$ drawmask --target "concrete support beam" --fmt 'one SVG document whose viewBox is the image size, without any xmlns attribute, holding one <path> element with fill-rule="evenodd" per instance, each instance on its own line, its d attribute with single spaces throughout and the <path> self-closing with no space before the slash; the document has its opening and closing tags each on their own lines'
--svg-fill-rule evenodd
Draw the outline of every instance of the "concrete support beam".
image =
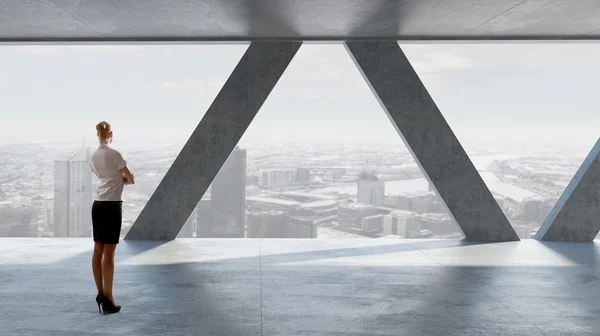
<svg viewBox="0 0 600 336">
<path fill-rule="evenodd" d="M 581 166 L 536 234 L 535 239 L 546 241 L 587 242 L 593 241 L 600 231 L 600 139 L 599 139 Z"/>
<path fill-rule="evenodd" d="M 174 240 L 177 235 L 238 142 L 302 44 L 301 42 L 252 42 L 214 101 L 170 168 L 125 238 L 133 240 Z"/>
<path fill-rule="evenodd" d="M 392 122 L 426 177 L 462 230 L 467 240 L 489 242 L 520 240 L 474 166 L 396 41 L 377 41 L 375 42 L 345 42 L 346 48 Z"/>
</svg>

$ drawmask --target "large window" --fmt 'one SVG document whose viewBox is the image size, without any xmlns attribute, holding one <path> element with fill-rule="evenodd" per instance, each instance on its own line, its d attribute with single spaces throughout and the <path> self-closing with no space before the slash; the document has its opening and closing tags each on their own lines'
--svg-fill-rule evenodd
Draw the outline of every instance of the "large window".
<svg viewBox="0 0 600 336">
<path fill-rule="evenodd" d="M 126 187 L 124 207 L 123 235 L 137 217 L 193 130 L 247 48 L 247 44 L 234 45 L 142 45 L 0 46 L 0 116 L 0 236 L 62 236 L 77 237 L 90 235 L 90 200 L 99 183 L 95 176 L 76 180 L 77 171 L 89 168 L 85 158 L 99 146 L 94 125 L 103 120 L 110 122 L 114 129 L 113 147 L 121 151 L 136 176 L 136 185 Z"/>
<path fill-rule="evenodd" d="M 401 45 L 406 54 L 494 196 L 521 238 L 532 238 L 599 137 L 600 115 L 597 111 L 595 85 L 600 68 L 594 60 L 600 56 L 600 45 L 596 44 L 483 44 Z"/>
<path fill-rule="evenodd" d="M 113 124 L 115 135 L 113 146 L 121 151 L 136 176 L 136 185 L 126 187 L 122 235 L 128 231 L 246 49 L 248 44 L 220 45 L 136 45 L 0 46 L 0 114 L 0 236 L 89 236 L 89 204 L 98 183 L 94 176 L 86 176 L 87 156 L 98 146 L 94 126 L 103 119 Z M 179 237 L 317 238 L 352 239 L 460 238 L 462 234 L 440 198 L 435 193 L 342 45 L 304 44 L 299 51 L 182 230 Z M 402 48 L 521 239 L 532 237 L 597 139 L 600 115 L 595 113 L 594 74 L 600 46 L 592 44 L 402 44 Z"/>
<path fill-rule="evenodd" d="M 238 144 L 239 149 L 234 152 L 197 209 L 196 220 L 197 235 L 203 237 L 305 238 L 357 239 L 374 238 L 458 238 L 462 236 L 440 198 L 435 194 L 355 65 L 342 45 L 305 44 L 300 49 Z M 240 174 L 244 163 L 246 167 L 245 218 L 239 216 L 241 204 L 237 199 L 244 193 L 234 181 L 239 181 L 234 172 Z M 193 232 L 191 223 L 185 233 Z"/>
</svg>

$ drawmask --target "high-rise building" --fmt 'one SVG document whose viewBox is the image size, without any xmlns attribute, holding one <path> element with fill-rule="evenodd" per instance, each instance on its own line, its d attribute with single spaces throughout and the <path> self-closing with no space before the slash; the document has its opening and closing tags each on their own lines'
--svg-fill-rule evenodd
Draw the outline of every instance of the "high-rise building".
<svg viewBox="0 0 600 336">
<path fill-rule="evenodd" d="M 373 234 L 381 232 L 383 228 L 384 220 L 384 216 L 386 215 L 378 214 L 361 218 L 361 230 L 362 230 L 364 234 Z"/>
<path fill-rule="evenodd" d="M 293 216 L 295 217 L 290 217 L 290 221 L 288 225 L 286 236 L 288 238 L 317 238 L 318 224 L 324 223 L 331 224 L 335 220 L 337 216 L 322 217 L 316 216 Z"/>
<path fill-rule="evenodd" d="M 211 204 L 211 198 L 205 197 L 200 200 L 195 210 L 196 220 L 196 226 L 197 238 L 208 238 L 213 237 L 213 216 Z"/>
<path fill-rule="evenodd" d="M 438 212 L 433 210 L 439 209 L 441 213 L 446 213 L 442 204 L 435 206 L 436 200 L 435 194 L 430 193 L 423 194 L 417 195 L 412 198 L 412 211 L 414 211 L 421 214 L 425 213 Z"/>
<path fill-rule="evenodd" d="M 43 219 L 43 228 L 46 230 L 50 230 L 53 228 L 54 218 L 54 198 L 49 197 L 45 197 L 43 200 L 43 208 L 42 206 L 43 215 L 42 213 Z"/>
<path fill-rule="evenodd" d="M 402 210 L 396 210 L 387 215 L 385 215 L 383 227 L 383 235 L 391 235 L 400 236 L 406 238 L 413 238 L 421 236 L 421 224 L 419 215 L 415 212 Z"/>
<path fill-rule="evenodd" d="M 236 147 L 230 155 L 212 183 L 210 204 L 212 216 L 210 221 L 198 221 L 198 227 L 199 237 L 216 238 L 245 238 L 246 214 L 246 162 L 247 154 L 246 150 Z M 210 225 L 210 227 L 200 227 L 203 226 Z"/>
<path fill-rule="evenodd" d="M 358 203 L 368 204 L 376 206 L 380 206 L 384 204 L 385 186 L 385 182 L 372 173 L 364 172 L 359 174 L 358 185 Z"/>
<path fill-rule="evenodd" d="M 399 195 L 395 196 L 386 196 L 384 199 L 384 206 L 394 208 L 399 210 L 412 211 L 413 204 L 412 206 L 412 204 L 413 196 L 403 195 Z"/>
<path fill-rule="evenodd" d="M 309 168 L 298 167 L 296 171 L 296 180 L 297 182 L 305 184 L 310 182 L 310 172 Z"/>
<path fill-rule="evenodd" d="M 15 196 L 12 198 L 12 202 L 14 206 L 32 206 L 32 199 L 31 197 L 21 196 Z"/>
<path fill-rule="evenodd" d="M 542 220 L 542 214 L 541 210 L 544 202 L 539 198 L 536 197 L 525 200 L 522 206 L 523 220 L 534 222 Z"/>
<path fill-rule="evenodd" d="M 433 234 L 438 235 L 446 235 L 453 234 L 457 232 L 457 228 L 456 224 L 452 218 L 449 213 L 428 213 L 420 215 L 421 230 L 430 230 Z"/>
<path fill-rule="evenodd" d="M 377 215 L 379 214 L 378 210 L 374 206 L 366 204 L 358 203 L 353 203 L 355 204 L 342 205 L 338 207 L 337 222 L 341 227 L 358 231 L 362 230 L 362 219 L 366 217 Z"/>
<path fill-rule="evenodd" d="M 82 148 L 74 154 L 65 159 L 55 159 L 54 164 L 55 181 L 54 186 L 54 229 L 55 237 L 90 237 L 92 231 L 91 212 L 91 208 L 93 200 L 92 181 L 92 172 L 89 163 L 89 159 L 90 155 L 89 148 Z"/>
<path fill-rule="evenodd" d="M 290 217 L 288 213 L 281 211 L 253 211 L 248 213 L 248 238 L 286 238 L 289 230 Z"/>
<path fill-rule="evenodd" d="M 285 186 L 290 184 L 296 181 L 296 171 L 292 169 L 274 169 L 262 171 L 262 186 L 268 188 L 273 188 Z"/>
</svg>

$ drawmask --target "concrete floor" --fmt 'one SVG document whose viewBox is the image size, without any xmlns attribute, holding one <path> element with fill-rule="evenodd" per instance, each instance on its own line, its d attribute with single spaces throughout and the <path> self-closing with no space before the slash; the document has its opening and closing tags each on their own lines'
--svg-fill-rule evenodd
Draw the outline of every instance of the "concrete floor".
<svg viewBox="0 0 600 336">
<path fill-rule="evenodd" d="M 34 239 L 0 238 L 0 335 L 228 335 L 411 335 L 600 335 L 600 244 L 542 243 L 530 240 L 520 242 L 477 245 L 458 241 L 310 240 L 218 240 L 180 239 L 167 243 L 139 242 L 122 242 L 117 251 L 115 298 L 123 307 L 121 314 L 100 316 L 94 301 L 95 291 L 90 267 L 91 243 L 89 239 Z"/>
</svg>

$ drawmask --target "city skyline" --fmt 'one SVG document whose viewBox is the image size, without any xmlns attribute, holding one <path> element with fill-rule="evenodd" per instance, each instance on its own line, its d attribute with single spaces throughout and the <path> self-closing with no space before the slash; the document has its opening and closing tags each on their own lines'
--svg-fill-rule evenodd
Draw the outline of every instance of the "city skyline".
<svg viewBox="0 0 600 336">
<path fill-rule="evenodd" d="M 245 161 L 229 158 L 237 163 L 221 170 L 216 179 L 222 174 L 221 201 L 215 202 L 208 190 L 180 233 L 180 237 L 193 237 L 195 230 L 216 224 L 222 230 L 232 221 L 206 221 L 213 208 L 218 209 L 217 214 L 242 209 L 240 204 L 245 203 L 245 214 L 253 219 L 246 226 L 247 237 L 330 238 L 375 238 L 387 235 L 417 238 L 431 237 L 450 238 L 460 234 L 452 217 L 408 152 L 400 153 L 390 148 L 380 149 L 368 146 L 342 149 L 344 154 L 333 154 L 328 150 L 313 150 L 309 148 L 283 147 L 277 149 L 249 151 L 247 168 Z M 521 238 L 530 238 L 557 200 L 579 165 L 580 158 L 570 152 L 541 153 L 530 149 L 528 153 L 481 151 L 471 157 L 481 176 Z M 29 232 L 28 226 L 38 227 L 37 236 L 74 236 L 64 230 L 56 231 L 62 222 L 58 215 L 65 202 L 61 201 L 59 185 L 69 185 L 68 189 L 78 192 L 79 187 L 48 168 L 56 166 L 51 147 L 29 145 L 20 147 L 0 147 L 0 155 L 4 157 L 0 185 L 0 234 L 17 235 L 21 232 Z M 138 178 L 136 184 L 126 189 L 122 234 L 126 234 L 146 204 L 178 152 L 176 147 L 135 150 L 125 154 Z M 88 213 L 84 205 L 91 202 L 77 202 L 72 210 L 83 215 Z M 54 223 L 48 224 L 48 199 L 53 199 Z M 236 202 L 232 195 L 243 195 L 247 193 L 246 202 Z M 90 167 L 84 164 L 75 170 L 76 174 Z M 362 177 L 362 172 L 372 172 L 377 175 Z M 81 150 L 70 153 L 72 158 L 85 151 Z M 225 171 L 236 171 L 235 178 Z M 281 224 L 287 229 L 282 231 L 277 229 Z M 236 152 L 247 152 L 245 147 Z M 242 179 L 247 179 L 246 183 L 238 183 Z M 85 191 L 93 189 L 87 184 Z"/>
<path fill-rule="evenodd" d="M 333 45 L 304 44 L 237 145 L 248 151 L 249 187 L 246 215 L 251 214 L 251 237 L 274 233 L 265 228 L 283 223 L 290 228 L 276 234 L 317 238 L 317 226 L 337 238 L 341 232 L 375 237 L 383 233 L 401 232 L 412 237 L 454 236 L 447 213 L 375 97 L 341 44 Z M 240 45 L 36 46 L 0 47 L 0 60 L 7 57 L 14 68 L 0 68 L 0 87 L 6 94 L 0 109 L 11 112 L 0 126 L 0 149 L 6 149 L 5 182 L 0 183 L 8 203 L 1 205 L 8 211 L 22 202 L 14 197 L 39 197 L 52 191 L 44 167 L 51 152 L 60 154 L 59 159 L 80 147 L 96 147 L 95 123 L 104 119 L 114 124 L 115 148 L 124 153 L 140 181 L 126 191 L 125 231 L 131 226 L 247 47 Z M 596 139 L 600 116 L 594 112 L 593 72 L 587 67 L 600 52 L 600 48 L 590 44 L 524 46 L 508 44 L 468 45 L 408 44 L 403 49 L 491 191 L 521 236 L 529 237 L 557 199 Z M 363 165 L 377 167 L 382 179 L 376 183 L 358 178 Z M 47 204 L 35 198 L 35 210 L 43 224 L 40 234 L 46 234 Z M 195 226 L 201 228 L 203 212 L 197 212 L 189 218 L 184 236 L 191 236 Z M 413 211 L 412 215 L 397 213 L 383 214 L 374 208 L 384 205 L 400 211 Z M 13 226 L 32 220 L 28 213 L 15 212 Z M 50 144 L 45 151 L 43 145 L 11 148 L 5 144 L 22 142 Z M 227 212 L 230 200 L 222 196 L 220 212 Z M 571 93 L 572 81 L 590 83 Z M 561 68 L 565 60 L 576 58 L 568 72 Z M 221 195 L 233 194 L 232 185 L 225 183 Z M 321 194 L 338 197 L 336 202 L 319 198 Z M 288 194 L 300 190 L 313 196 Z M 355 201 L 371 207 L 353 207 Z M 561 148 L 574 145 L 576 152 Z M 308 218 L 317 212 L 319 219 Z M 60 198 L 53 207 L 60 207 Z"/>
<path fill-rule="evenodd" d="M 10 114 L 0 126 L 0 144 L 39 141 L 76 143 L 86 138 L 89 145 L 95 142 L 94 124 L 103 119 L 115 124 L 115 144 L 124 147 L 147 143 L 180 143 L 186 141 L 248 45 L 233 45 L 136 45 L 0 46 L 1 87 L 6 94 L 0 108 Z M 546 44 L 534 45 L 512 44 L 402 44 L 404 51 L 464 147 L 479 143 L 539 146 L 567 143 L 590 148 L 598 137 L 599 114 L 595 112 L 593 87 L 595 60 L 600 54 L 600 46 L 593 44 Z M 332 45 L 304 44 L 239 143 L 245 146 L 275 142 L 299 142 L 314 143 L 335 141 L 350 143 L 404 145 L 341 44 Z M 590 84 L 573 89 L 573 82 Z M 517 97 L 507 101 L 506 96 Z"/>
</svg>

